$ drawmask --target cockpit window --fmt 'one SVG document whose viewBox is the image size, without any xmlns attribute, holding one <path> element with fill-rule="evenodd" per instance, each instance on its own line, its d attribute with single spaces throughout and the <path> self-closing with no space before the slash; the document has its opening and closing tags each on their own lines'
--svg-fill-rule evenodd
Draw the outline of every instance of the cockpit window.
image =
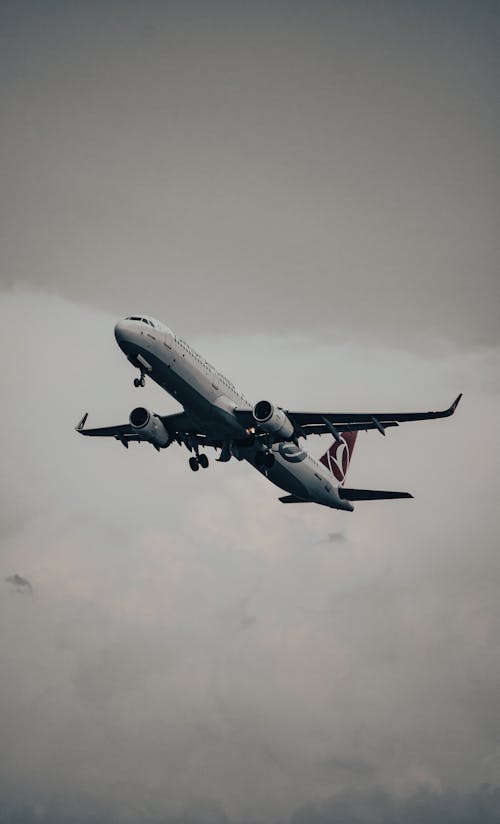
<svg viewBox="0 0 500 824">
<path fill-rule="evenodd" d="M 151 319 L 143 317 L 135 316 L 130 316 L 125 319 L 127 320 L 136 321 L 144 323 L 154 328 L 162 328 L 162 324 L 155 324 Z"/>
<path fill-rule="evenodd" d="M 141 317 L 135 316 L 131 316 L 126 318 L 126 320 L 129 320 L 142 322 L 146 324 L 146 325 L 150 325 L 154 327 L 154 324 L 148 319 Z"/>
</svg>

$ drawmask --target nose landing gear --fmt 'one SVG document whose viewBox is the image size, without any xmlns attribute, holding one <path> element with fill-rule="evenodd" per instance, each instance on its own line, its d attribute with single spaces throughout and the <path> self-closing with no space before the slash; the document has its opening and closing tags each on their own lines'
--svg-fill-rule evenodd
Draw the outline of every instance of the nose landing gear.
<svg viewBox="0 0 500 824">
<path fill-rule="evenodd" d="M 141 377 L 139 378 L 135 377 L 133 383 L 136 388 L 145 386 L 145 377 L 144 372 L 141 371 Z"/>
</svg>

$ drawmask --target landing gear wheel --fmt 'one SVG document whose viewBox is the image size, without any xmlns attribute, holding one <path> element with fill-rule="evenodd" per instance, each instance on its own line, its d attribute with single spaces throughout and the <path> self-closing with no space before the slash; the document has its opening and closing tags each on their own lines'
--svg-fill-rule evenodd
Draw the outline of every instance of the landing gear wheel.
<svg viewBox="0 0 500 824">
<path fill-rule="evenodd" d="M 275 462 L 275 458 L 273 454 L 271 452 L 267 452 L 264 456 L 264 465 L 268 468 L 272 468 Z"/>
<path fill-rule="evenodd" d="M 264 455 L 262 452 L 258 451 L 255 456 L 255 465 L 258 467 L 262 467 L 264 464 Z"/>
<path fill-rule="evenodd" d="M 133 382 L 133 383 L 136 388 L 145 386 L 145 380 L 144 375 L 140 375 L 142 376 L 139 378 L 135 378 Z"/>
<path fill-rule="evenodd" d="M 197 458 L 193 456 L 194 457 L 189 458 L 189 465 L 192 471 L 196 472 L 199 468 L 199 463 Z"/>
<path fill-rule="evenodd" d="M 209 460 L 208 458 L 205 454 L 201 454 L 198 459 L 199 463 L 199 464 L 203 469 L 207 468 L 209 464 Z"/>
</svg>

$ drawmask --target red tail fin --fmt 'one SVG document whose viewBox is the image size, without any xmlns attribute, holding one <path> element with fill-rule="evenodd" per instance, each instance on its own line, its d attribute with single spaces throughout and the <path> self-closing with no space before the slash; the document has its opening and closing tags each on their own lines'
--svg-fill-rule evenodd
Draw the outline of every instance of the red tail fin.
<svg viewBox="0 0 500 824">
<path fill-rule="evenodd" d="M 324 455 L 320 458 L 320 462 L 329 469 L 341 485 L 344 483 L 345 479 L 358 433 L 356 432 L 346 431 L 341 433 L 341 440 L 335 440 L 331 446 Z"/>
</svg>

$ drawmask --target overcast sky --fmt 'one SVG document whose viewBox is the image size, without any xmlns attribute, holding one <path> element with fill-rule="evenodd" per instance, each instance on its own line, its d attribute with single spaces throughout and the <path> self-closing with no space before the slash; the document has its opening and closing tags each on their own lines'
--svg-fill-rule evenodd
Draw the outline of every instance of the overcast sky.
<svg viewBox="0 0 500 824">
<path fill-rule="evenodd" d="M 147 2 L 21 2 L 0 4 L 1 127 L 0 132 L 0 290 L 3 424 L 0 433 L 0 823 L 113 821 L 191 824 L 346 824 L 492 822 L 500 818 L 500 561 L 498 539 L 500 345 L 498 40 L 500 16 L 497 2 Z M 177 445 L 159 455 L 147 445 L 131 448 L 79 438 L 72 427 L 87 408 L 95 425 L 124 422 L 138 400 L 157 412 L 175 411 L 176 403 L 151 384 L 139 392 L 132 387 L 133 372 L 114 342 L 113 324 L 130 311 L 153 313 L 186 337 L 254 400 L 266 397 L 287 407 L 339 411 L 375 408 L 426 409 L 448 405 L 461 390 L 465 396 L 454 418 L 359 436 L 348 480 L 352 486 L 409 490 L 416 500 L 357 504 L 354 514 L 278 504 L 279 492 L 244 464 L 214 465 L 194 477 Z M 328 441 L 310 438 L 310 448 L 319 455 Z"/>
</svg>

